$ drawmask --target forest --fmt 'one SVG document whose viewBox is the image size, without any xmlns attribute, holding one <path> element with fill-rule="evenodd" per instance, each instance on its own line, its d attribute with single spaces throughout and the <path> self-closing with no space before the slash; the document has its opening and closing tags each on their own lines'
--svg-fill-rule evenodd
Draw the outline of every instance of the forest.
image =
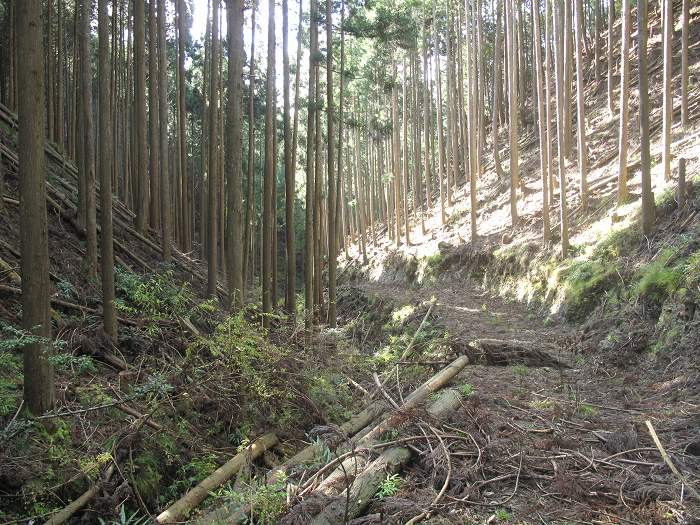
<svg viewBox="0 0 700 525">
<path fill-rule="evenodd" d="M 141 525 L 149 523 L 328 525 L 441 524 L 700 524 L 700 2 L 682 0 L 0 0 L 0 524 L 59 524 Z"/>
</svg>

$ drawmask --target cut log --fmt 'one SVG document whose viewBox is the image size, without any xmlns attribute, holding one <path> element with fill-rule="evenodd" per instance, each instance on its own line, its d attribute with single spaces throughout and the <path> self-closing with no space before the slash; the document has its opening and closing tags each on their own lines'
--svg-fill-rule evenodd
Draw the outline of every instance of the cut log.
<svg viewBox="0 0 700 525">
<path fill-rule="evenodd" d="M 468 351 L 475 362 L 482 361 L 491 366 L 505 366 L 513 364 L 522 364 L 533 367 L 571 368 L 567 364 L 552 356 L 549 352 L 557 351 L 553 345 L 538 343 L 537 347 L 532 343 L 514 340 L 484 339 L 478 339 L 467 344 Z M 543 345 L 548 351 L 542 350 Z"/>
<path fill-rule="evenodd" d="M 100 482 L 93 485 L 80 496 L 57 513 L 44 523 L 44 525 L 60 525 L 68 521 L 73 515 L 87 504 L 99 491 L 101 486 Z M 112 463 L 105 473 L 104 480 L 108 481 L 114 470 L 114 466 Z"/>
<path fill-rule="evenodd" d="M 306 447 L 273 470 L 266 480 L 266 485 L 270 486 L 275 484 L 284 477 L 291 467 L 310 462 L 323 447 L 336 448 L 338 439 L 342 436 L 350 437 L 365 427 L 386 411 L 388 407 L 384 401 L 374 401 L 359 413 L 340 426 L 336 435 L 336 442 L 316 443 Z M 225 519 L 225 523 L 237 524 L 244 523 L 253 508 L 248 502 L 239 509 L 239 505 L 227 505 L 213 510 L 203 518 L 196 522 L 201 525 L 218 523 Z"/>
<path fill-rule="evenodd" d="M 181 521 L 208 496 L 211 491 L 217 488 L 234 476 L 247 462 L 260 456 L 267 450 L 278 443 L 278 437 L 272 433 L 268 433 L 258 439 L 251 445 L 224 464 L 164 511 L 156 519 L 156 523 L 175 523 Z"/>
<path fill-rule="evenodd" d="M 364 471 L 354 479 L 348 479 L 349 486 L 341 494 L 334 498 L 312 522 L 315 525 L 332 525 L 344 523 L 346 519 L 353 519 L 361 515 L 370 503 L 386 476 L 396 473 L 402 469 L 412 456 L 411 450 L 404 447 L 392 447 L 381 454 L 377 459 L 370 463 Z M 460 393 L 454 389 L 450 389 L 441 393 L 438 399 L 427 410 L 429 417 L 436 419 L 443 418 L 458 408 L 462 398 Z M 338 475 L 334 472 L 331 476 Z"/>
<path fill-rule="evenodd" d="M 447 385 L 452 379 L 468 365 L 470 361 L 468 356 L 460 356 L 448 366 L 432 377 L 406 398 L 400 409 L 395 411 L 381 422 L 362 435 L 357 441 L 359 445 L 370 443 L 379 438 L 384 432 L 400 426 L 405 422 L 407 418 L 406 413 L 419 406 L 428 396 Z"/>
</svg>

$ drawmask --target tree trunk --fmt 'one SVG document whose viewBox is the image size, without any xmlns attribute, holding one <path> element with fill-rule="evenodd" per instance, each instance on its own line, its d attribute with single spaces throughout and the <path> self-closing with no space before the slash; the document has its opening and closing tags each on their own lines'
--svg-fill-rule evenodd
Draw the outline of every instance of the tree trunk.
<svg viewBox="0 0 700 525">
<path fill-rule="evenodd" d="M 161 153 L 160 164 L 160 188 L 161 194 L 160 198 L 161 210 L 162 240 L 162 253 L 163 261 L 167 264 L 171 262 L 172 257 L 171 244 L 172 230 L 171 191 L 170 182 L 169 159 L 168 100 L 167 48 L 166 37 L 167 25 L 165 4 L 167 0 L 158 0 L 158 57 L 160 132 L 160 149 Z"/>
<path fill-rule="evenodd" d="M 137 170 L 135 174 L 136 188 L 136 228 L 138 232 L 143 234 L 146 230 L 148 214 L 148 173 L 146 111 L 145 60 L 145 1 L 134 1 L 134 42 L 135 66 L 136 67 L 134 101 L 136 114 L 135 133 L 137 160 Z"/>
<path fill-rule="evenodd" d="M 588 164 L 586 144 L 584 92 L 585 86 L 585 80 L 583 74 L 583 44 L 585 28 L 583 18 L 583 0 L 574 0 L 575 4 L 575 45 L 576 65 L 577 87 L 577 137 L 578 163 L 580 175 L 580 192 L 581 206 L 582 210 L 586 210 L 588 206 L 587 164 Z"/>
<path fill-rule="evenodd" d="M 24 348 L 24 399 L 30 412 L 37 415 L 54 408 L 54 384 L 53 367 L 49 360 L 51 329 L 49 314 L 49 276 L 48 233 L 46 209 L 45 157 L 44 153 L 45 131 L 44 55 L 41 17 L 42 13 L 41 0 L 23 0 L 16 5 L 17 53 L 22 59 L 23 67 L 18 68 L 18 112 L 19 122 L 18 147 L 20 195 L 20 226 L 22 293 L 22 327 L 42 339 Z"/>
<path fill-rule="evenodd" d="M 613 90 L 614 86 L 613 71 L 614 66 L 613 39 L 613 30 L 615 18 L 615 0 L 608 0 L 608 29 L 607 52 L 607 83 L 608 107 L 611 114 L 614 114 L 614 99 Z"/>
<path fill-rule="evenodd" d="M 91 0 L 82 0 L 82 12 L 80 20 L 80 70 L 81 116 L 79 144 L 79 151 L 81 155 L 79 161 L 82 171 L 80 176 L 83 180 L 84 194 L 84 200 L 79 204 L 84 208 L 86 235 L 86 262 L 89 277 L 96 277 L 97 273 L 96 195 L 95 186 L 95 158 L 92 91 L 92 74 L 90 43 L 90 20 L 92 11 Z"/>
<path fill-rule="evenodd" d="M 631 11 L 630 0 L 623 0 L 622 5 L 623 12 L 622 33 L 622 53 L 621 76 L 620 99 L 619 136 L 618 179 L 618 203 L 621 204 L 627 201 L 629 194 L 627 184 L 628 122 L 628 105 L 630 77 L 630 53 Z"/>
<path fill-rule="evenodd" d="M 648 0 L 639 0 L 637 5 L 638 13 L 638 58 L 639 80 L 639 111 L 640 133 L 640 166 L 642 186 L 642 225 L 644 235 L 648 236 L 652 233 L 655 211 L 655 205 L 651 182 L 650 132 L 649 112 L 648 75 L 647 44 Z"/>
<path fill-rule="evenodd" d="M 248 276 L 248 267 L 254 268 L 254 261 L 255 253 L 250 246 L 254 238 L 253 234 L 254 222 L 254 202 L 255 198 L 254 191 L 255 167 L 255 119 L 254 102 L 255 80 L 255 33 L 257 5 L 257 0 L 255 0 L 252 7 L 251 22 L 251 49 L 249 71 L 248 119 L 248 129 L 247 182 L 244 240 L 244 254 L 242 264 L 242 285 L 241 300 L 245 302 L 246 281 Z"/>
<path fill-rule="evenodd" d="M 336 189 L 334 161 L 335 155 L 334 133 L 333 80 L 333 51 L 332 26 L 333 0 L 326 0 L 326 53 L 327 61 L 326 65 L 327 113 L 327 177 L 328 195 L 327 200 L 328 258 L 328 323 L 330 328 L 335 328 L 337 324 L 336 303 L 337 244 L 336 233 Z"/>
<path fill-rule="evenodd" d="M 110 92 L 111 84 L 110 44 L 109 40 L 110 34 L 108 7 L 108 0 L 99 0 L 98 24 L 99 38 L 98 58 L 99 62 L 99 111 L 100 115 L 99 124 L 100 183 L 101 221 L 101 268 L 103 312 L 103 326 L 105 334 L 115 342 L 117 337 L 117 320 L 115 302 L 112 208 L 112 191 L 111 186 L 113 161 L 114 157 L 112 135 L 111 110 L 110 106 L 111 96 Z"/>
<path fill-rule="evenodd" d="M 437 85 L 437 125 L 438 147 L 438 179 L 440 199 L 441 217 L 441 223 L 443 226 L 446 222 L 444 186 L 444 179 L 446 166 L 445 155 L 445 149 L 443 129 L 441 74 L 439 50 L 439 45 L 437 39 L 437 34 L 435 10 L 433 6 L 433 21 L 432 25 L 434 46 L 433 49 L 435 64 L 435 81 Z"/>
<path fill-rule="evenodd" d="M 682 45 L 681 68 L 681 122 L 683 127 L 687 128 L 689 124 L 688 103 L 688 87 L 689 79 L 688 58 L 689 34 L 690 0 L 682 0 Z"/>
<path fill-rule="evenodd" d="M 673 0 L 663 0 L 663 62 L 664 66 L 663 73 L 663 119 L 662 142 L 662 161 L 664 177 L 664 181 L 669 181 L 671 177 L 671 132 L 673 116 L 672 81 L 673 58 L 672 51 L 672 40 L 674 28 L 673 9 Z"/>
<path fill-rule="evenodd" d="M 518 81 L 517 68 L 517 51 L 515 43 L 514 24 L 514 7 L 513 0 L 506 0 L 506 16 L 509 50 L 509 118 L 510 154 L 510 204 L 511 226 L 515 227 L 518 222 L 517 197 L 517 189 L 519 181 L 518 107 L 518 98 L 517 85 Z"/>
<path fill-rule="evenodd" d="M 317 0 L 311 0 L 310 7 L 310 36 L 308 98 L 307 122 L 306 157 L 306 188 L 305 211 L 305 258 L 304 263 L 305 285 L 305 325 L 308 344 L 310 341 L 310 336 L 313 324 L 314 300 L 314 220 L 314 163 L 315 151 L 313 138 L 314 133 L 316 104 L 314 88 L 317 74 L 315 56 L 317 49 Z"/>
<path fill-rule="evenodd" d="M 219 47 L 220 43 L 219 32 L 218 0 L 213 0 L 212 23 L 211 63 L 209 99 L 210 103 L 209 118 L 209 137 L 208 141 L 209 153 L 207 214 L 207 232 L 208 243 L 207 256 L 208 269 L 207 288 L 207 296 L 215 299 L 217 291 L 218 238 L 217 229 L 218 223 L 217 208 L 219 187 L 218 182 L 218 130 L 219 124 L 218 120 L 219 78 Z M 187 215 L 187 207 L 183 206 L 184 215 Z"/>
<path fill-rule="evenodd" d="M 542 70 L 540 14 L 539 9 L 539 0 L 533 0 L 532 5 L 532 14 L 534 26 L 534 61 L 533 65 L 536 73 L 537 95 L 538 123 L 540 151 L 539 150 L 542 185 L 542 207 L 543 229 L 543 243 L 549 243 L 550 231 L 549 202 L 548 188 L 549 182 L 549 169 L 550 143 L 547 138 L 547 121 L 548 117 L 545 107 L 545 102 L 543 86 L 544 78 Z"/>
<path fill-rule="evenodd" d="M 242 182 L 242 96 L 243 60 L 243 4 L 241 0 L 227 0 L 228 60 L 228 99 L 226 132 L 227 136 L 226 158 L 227 226 L 225 247 L 226 251 L 228 290 L 228 307 L 233 310 L 242 306 L 243 278 L 243 243 Z"/>
<path fill-rule="evenodd" d="M 291 128 L 290 85 L 289 43 L 288 0 L 283 0 L 282 11 L 283 21 L 283 113 L 285 193 L 285 240 L 286 264 L 285 309 L 292 317 L 295 313 L 296 267 L 294 241 L 294 217 L 295 177 L 293 161 Z M 298 69 L 296 75 L 297 79 L 299 75 Z"/>
<path fill-rule="evenodd" d="M 156 0 L 149 0 L 149 15 L 148 19 L 149 37 L 148 62 L 149 78 L 149 118 L 150 174 L 150 186 L 149 225 L 155 230 L 160 229 L 160 189 L 159 162 L 162 155 L 159 150 L 160 143 L 159 138 L 159 116 L 158 107 L 159 103 L 158 88 L 157 28 L 156 23 Z"/>
<path fill-rule="evenodd" d="M 186 116 L 187 110 L 185 88 L 185 35 L 187 31 L 185 21 L 185 5 L 184 0 L 177 0 L 178 39 L 177 48 L 178 64 L 177 86 L 178 108 L 178 137 L 179 167 L 179 180 L 178 184 L 179 192 L 178 212 L 179 220 L 179 230 L 180 245 L 184 252 L 189 252 L 191 248 L 191 224 L 189 212 L 189 186 L 187 156 L 186 123 Z"/>
<path fill-rule="evenodd" d="M 552 12 L 554 32 L 554 37 L 556 44 L 555 62 L 556 74 L 556 94 L 558 149 L 558 157 L 560 192 L 560 217 L 561 253 L 563 258 L 567 256 L 569 249 L 568 214 L 567 205 L 567 188 L 564 143 L 565 116 L 564 105 L 565 78 L 564 71 L 565 67 L 564 60 L 564 17 L 563 8 L 560 3 Z"/>
<path fill-rule="evenodd" d="M 263 326 L 268 329 L 270 325 L 270 316 L 273 308 L 272 299 L 272 259 L 277 251 L 273 245 L 275 221 L 273 195 L 274 191 L 275 177 L 274 167 L 275 163 L 274 139 L 275 129 L 274 102 L 275 80 L 275 52 L 268 52 L 267 57 L 266 102 L 265 127 L 265 160 L 263 206 L 263 253 L 262 286 Z M 274 0 L 268 0 L 268 50 L 274 50 L 276 45 L 275 8 Z"/>
</svg>

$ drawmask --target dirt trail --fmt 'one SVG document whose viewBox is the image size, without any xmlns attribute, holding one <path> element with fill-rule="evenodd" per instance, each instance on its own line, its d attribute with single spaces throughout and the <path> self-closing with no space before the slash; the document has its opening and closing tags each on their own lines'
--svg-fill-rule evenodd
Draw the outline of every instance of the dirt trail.
<svg viewBox="0 0 700 525">
<path fill-rule="evenodd" d="M 700 462 L 694 444 L 699 442 L 700 410 L 697 374 L 679 373 L 671 367 L 654 374 L 643 374 L 641 356 L 628 355 L 614 366 L 603 352 L 581 354 L 586 338 L 572 328 L 557 324 L 548 327 L 541 316 L 528 311 L 524 305 L 508 302 L 483 291 L 475 282 L 445 283 L 418 288 L 366 281 L 353 284 L 365 293 L 375 294 L 400 306 L 436 299 L 433 311 L 454 339 L 467 341 L 484 338 L 524 341 L 545 348 L 572 368 L 560 369 L 520 366 L 469 366 L 459 379 L 470 384 L 474 392 L 451 421 L 452 428 L 470 436 L 477 448 L 452 457 L 449 487 L 437 513 L 452 523 L 484 522 L 523 523 L 695 523 L 698 508 L 662 460 L 643 422 L 651 419 L 677 466 L 693 480 L 700 472 Z M 395 497 L 372 509 L 401 523 L 420 507 L 426 507 L 446 477 L 445 465 L 433 456 L 415 462 L 405 474 L 405 484 Z"/>
<path fill-rule="evenodd" d="M 545 326 L 544 320 L 521 304 L 506 301 L 485 291 L 477 284 L 470 280 L 457 283 L 440 283 L 434 286 L 415 288 L 390 284 L 365 281 L 357 284 L 358 288 L 369 294 L 377 294 L 398 304 L 412 304 L 429 301 L 434 297 L 436 302 L 433 310 L 440 318 L 441 322 L 454 338 L 467 341 L 484 338 L 525 341 L 534 343 L 545 340 L 556 345 L 570 334 L 570 330 L 560 325 Z"/>
</svg>

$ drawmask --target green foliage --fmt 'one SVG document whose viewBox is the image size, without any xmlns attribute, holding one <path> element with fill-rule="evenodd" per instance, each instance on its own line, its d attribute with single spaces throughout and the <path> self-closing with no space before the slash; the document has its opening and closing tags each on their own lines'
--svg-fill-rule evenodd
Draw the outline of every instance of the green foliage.
<svg viewBox="0 0 700 525">
<path fill-rule="evenodd" d="M 459 385 L 458 389 L 460 393 L 463 397 L 467 398 L 473 395 L 475 391 L 474 387 L 470 384 L 469 383 L 465 383 L 460 385 Z"/>
<path fill-rule="evenodd" d="M 511 521 L 512 517 L 511 513 L 510 513 L 504 509 L 500 509 L 496 510 L 495 515 L 496 519 L 500 522 L 506 522 Z"/>
<path fill-rule="evenodd" d="M 60 294 L 67 299 L 74 299 L 78 297 L 77 291 L 73 284 L 68 281 L 61 279 L 56 283 L 56 287 Z"/>
<path fill-rule="evenodd" d="M 120 507 L 119 515 L 117 519 L 111 520 L 105 520 L 98 517 L 100 525 L 144 525 L 150 522 L 150 516 L 140 516 L 139 510 L 131 514 L 127 515 L 124 503 Z"/>
<path fill-rule="evenodd" d="M 194 301 L 194 297 L 188 282 L 183 282 L 178 285 L 172 270 L 140 276 L 117 267 L 115 274 L 115 286 L 119 296 L 116 301 L 117 309 L 130 314 L 138 313 L 144 317 L 148 317 L 151 321 L 147 327 L 147 331 L 152 334 L 158 331 L 156 321 L 186 316 L 191 312 Z"/>
<path fill-rule="evenodd" d="M 286 354 L 285 350 L 270 343 L 262 330 L 245 319 L 243 311 L 227 318 L 215 328 L 213 335 L 205 339 L 201 343 L 207 348 L 213 357 L 217 358 L 239 378 L 238 390 L 242 393 L 243 397 L 255 402 L 259 410 L 274 400 L 284 397 L 284 392 L 278 384 L 279 374 L 279 362 Z"/>
<path fill-rule="evenodd" d="M 566 298 L 564 308 L 566 318 L 570 321 L 582 321 L 599 304 L 602 299 L 604 292 L 612 286 L 617 278 L 617 267 L 597 260 L 577 261 L 564 273 L 566 287 Z"/>
<path fill-rule="evenodd" d="M 6 416 L 17 409 L 21 398 L 22 368 L 21 356 L 13 352 L 5 351 L 0 351 L 0 416 Z"/>
<path fill-rule="evenodd" d="M 588 404 L 584 403 L 579 405 L 577 411 L 579 415 L 583 418 L 593 417 L 593 416 L 597 415 L 598 411 L 596 408 Z"/>
<path fill-rule="evenodd" d="M 237 491 L 229 484 L 218 490 L 214 495 L 238 506 L 242 506 L 250 503 L 256 515 L 248 517 L 243 523 L 250 524 L 270 525 L 277 524 L 286 511 L 287 494 L 285 489 L 286 477 L 282 475 L 275 483 L 271 484 L 265 482 L 253 483 L 243 491 Z"/>
<path fill-rule="evenodd" d="M 90 356 L 76 356 L 72 354 L 67 354 L 63 353 L 50 356 L 49 360 L 59 371 L 70 371 L 77 375 L 82 375 L 86 373 L 97 373 L 97 368 L 95 362 Z"/>
<path fill-rule="evenodd" d="M 319 370 L 310 370 L 304 373 L 308 387 L 308 396 L 316 406 L 326 414 L 331 422 L 338 423 L 347 420 L 352 414 L 352 409 L 353 398 L 347 381 L 341 374 Z"/>
<path fill-rule="evenodd" d="M 388 475 L 382 482 L 379 487 L 377 491 L 376 496 L 380 499 L 393 496 L 397 493 L 400 488 L 403 481 L 401 477 L 397 474 Z"/>
<path fill-rule="evenodd" d="M 677 251 L 671 248 L 665 248 L 655 260 L 638 271 L 636 277 L 638 280 L 633 289 L 634 295 L 659 305 L 668 297 L 674 293 L 683 283 L 686 270 L 685 264 L 681 263 L 674 265 L 670 264 L 678 255 Z"/>
</svg>

